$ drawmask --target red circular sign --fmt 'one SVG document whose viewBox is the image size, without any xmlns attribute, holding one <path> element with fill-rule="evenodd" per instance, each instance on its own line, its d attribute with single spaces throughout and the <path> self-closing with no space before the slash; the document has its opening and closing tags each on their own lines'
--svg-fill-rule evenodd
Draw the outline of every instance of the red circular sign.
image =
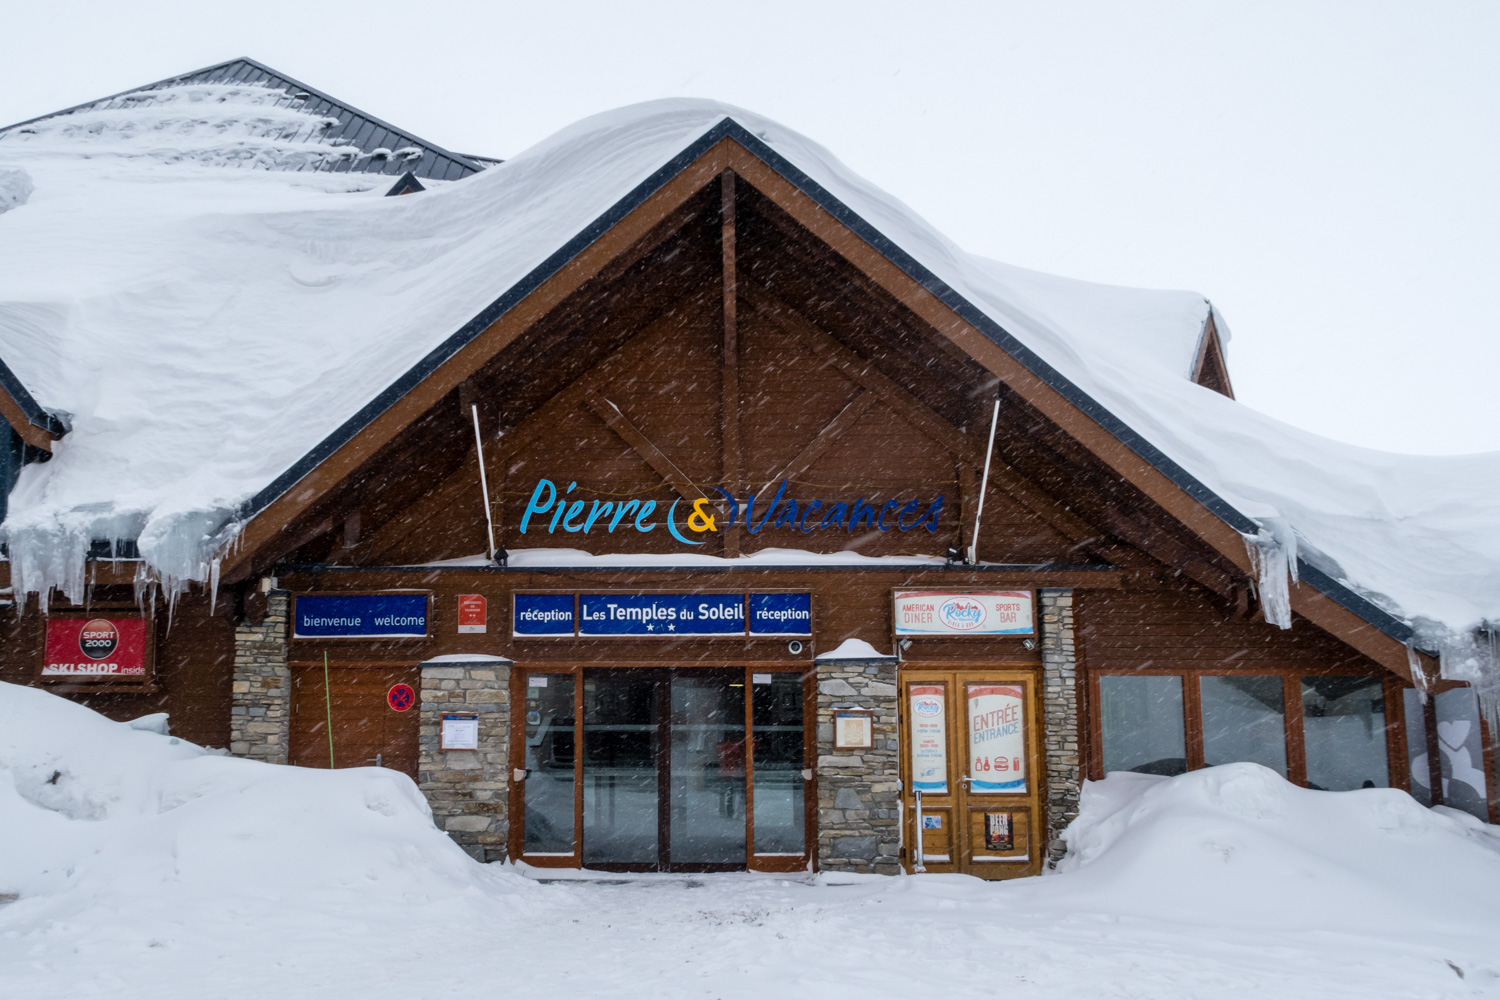
<svg viewBox="0 0 1500 1000">
<path fill-rule="evenodd" d="M 104 619 L 94 619 L 87 622 L 80 631 L 78 642 L 80 650 L 87 657 L 97 660 L 109 657 L 117 648 L 120 640 L 119 631 L 111 621 Z"/>
<path fill-rule="evenodd" d="M 412 707 L 416 700 L 416 695 L 414 689 L 406 683 L 399 683 L 392 686 L 389 690 L 387 696 L 388 705 L 395 711 L 403 712 Z"/>
</svg>

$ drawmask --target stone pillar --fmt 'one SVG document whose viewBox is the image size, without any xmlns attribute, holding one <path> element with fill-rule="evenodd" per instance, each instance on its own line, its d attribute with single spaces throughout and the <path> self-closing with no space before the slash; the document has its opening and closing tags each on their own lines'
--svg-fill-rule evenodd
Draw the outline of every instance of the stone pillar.
<svg viewBox="0 0 1500 1000">
<path fill-rule="evenodd" d="M 267 595 L 265 616 L 259 624 L 243 623 L 236 626 L 232 683 L 230 752 L 235 755 L 277 764 L 287 764 L 290 717 L 290 671 L 288 665 L 289 637 L 288 633 L 290 596 L 287 591 L 273 590 Z"/>
<path fill-rule="evenodd" d="M 431 661 L 421 664 L 419 760 L 419 786 L 430 804 L 436 824 L 478 861 L 503 861 L 506 857 L 509 768 L 508 750 L 510 717 L 509 684 L 511 661 L 498 657 L 477 656 L 460 659 Z M 479 746 L 478 751 L 441 751 L 440 746 L 441 715 L 458 712 L 478 714 Z"/>
<path fill-rule="evenodd" d="M 1047 829 L 1049 864 L 1053 864 L 1065 854 L 1065 845 L 1060 838 L 1061 831 L 1077 816 L 1082 773 L 1077 696 L 1077 678 L 1072 591 L 1067 589 L 1044 589 L 1039 592 L 1043 665 L 1044 737 L 1048 795 Z"/>
<path fill-rule="evenodd" d="M 894 656 L 869 659 L 816 659 L 817 687 L 818 866 L 824 870 L 899 874 L 900 811 L 897 660 Z M 873 709 L 873 748 L 861 750 L 834 750 L 833 745 L 833 720 L 835 707 Z"/>
</svg>

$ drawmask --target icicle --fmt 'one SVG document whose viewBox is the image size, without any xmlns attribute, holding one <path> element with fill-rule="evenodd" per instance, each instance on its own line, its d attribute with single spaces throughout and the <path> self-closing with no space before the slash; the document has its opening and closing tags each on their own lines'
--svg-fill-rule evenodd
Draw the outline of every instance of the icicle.
<svg viewBox="0 0 1500 1000">
<path fill-rule="evenodd" d="M 1260 533 L 1254 536 L 1243 535 L 1256 581 L 1257 591 L 1266 621 L 1283 629 L 1291 628 L 1290 595 L 1290 582 L 1296 582 L 1296 537 L 1282 521 L 1279 529 L 1271 524 L 1281 519 L 1265 519 Z M 1285 541 L 1283 536 L 1290 537 L 1290 545 Z"/>
</svg>

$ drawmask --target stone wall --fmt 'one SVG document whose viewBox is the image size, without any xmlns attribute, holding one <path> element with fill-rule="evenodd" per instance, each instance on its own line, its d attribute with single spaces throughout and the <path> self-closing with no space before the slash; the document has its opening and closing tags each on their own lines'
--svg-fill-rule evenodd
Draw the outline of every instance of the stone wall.
<svg viewBox="0 0 1500 1000">
<path fill-rule="evenodd" d="M 510 661 L 494 658 L 451 662 L 422 663 L 419 751 L 419 787 L 429 801 L 437 825 L 478 861 L 501 861 L 506 856 L 509 767 L 508 749 Z M 473 712 L 479 716 L 479 749 L 475 751 L 441 751 L 440 746 L 441 715 L 453 712 Z"/>
<path fill-rule="evenodd" d="M 1061 832 L 1077 814 L 1082 775 L 1078 725 L 1077 678 L 1072 590 L 1044 589 L 1039 592 L 1043 667 L 1044 737 L 1048 798 L 1048 845 L 1049 863 L 1055 863 L 1066 852 L 1060 837 Z"/>
<path fill-rule="evenodd" d="M 287 764 L 290 717 L 290 671 L 288 666 L 290 594 L 286 591 L 272 589 L 267 596 L 265 616 L 259 624 L 241 623 L 236 628 L 232 684 L 230 752 L 234 755 L 272 763 Z"/>
<path fill-rule="evenodd" d="M 897 658 L 817 660 L 817 689 L 818 865 L 822 870 L 892 873 L 900 872 L 900 810 Z M 874 711 L 873 748 L 862 750 L 834 750 L 833 745 L 834 708 L 866 708 Z"/>
</svg>

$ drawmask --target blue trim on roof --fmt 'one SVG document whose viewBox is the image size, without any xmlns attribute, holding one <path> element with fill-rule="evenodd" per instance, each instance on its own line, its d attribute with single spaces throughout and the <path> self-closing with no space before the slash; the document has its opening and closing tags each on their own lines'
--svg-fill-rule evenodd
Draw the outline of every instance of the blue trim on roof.
<svg viewBox="0 0 1500 1000">
<path fill-rule="evenodd" d="M 56 437 L 61 438 L 69 429 L 64 422 L 51 412 L 42 407 L 29 392 L 10 368 L 0 358 L 0 388 L 7 392 L 22 410 L 30 424 L 46 431 Z"/>
<path fill-rule="evenodd" d="M 1125 423 L 795 165 L 732 118 L 725 117 L 664 164 L 400 377 L 278 478 L 240 507 L 238 518 L 248 521 L 358 434 L 367 425 L 698 158 L 724 138 L 733 139 L 875 249 L 924 288 L 1232 528 L 1245 534 L 1258 535 L 1260 527 Z M 1302 578 L 1350 611 L 1402 643 L 1410 643 L 1413 629 L 1316 568 L 1301 562 Z"/>
</svg>

